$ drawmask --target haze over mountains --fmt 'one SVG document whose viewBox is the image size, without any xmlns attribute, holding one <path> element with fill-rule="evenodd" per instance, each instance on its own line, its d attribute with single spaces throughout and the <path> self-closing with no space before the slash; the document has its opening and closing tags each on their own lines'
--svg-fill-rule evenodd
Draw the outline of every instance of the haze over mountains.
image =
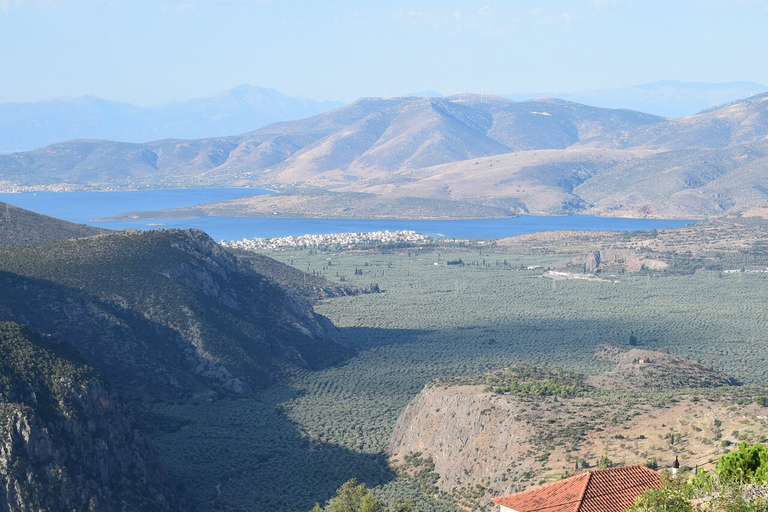
<svg viewBox="0 0 768 512">
<path fill-rule="evenodd" d="M 247 185 L 310 182 L 317 185 L 379 180 L 402 169 L 412 169 L 498 154 L 535 149 L 563 149 L 583 139 L 635 126 L 663 122 L 663 118 L 635 112 L 601 109 L 555 100 L 546 100 L 517 103 L 503 98 L 474 95 L 448 98 L 366 98 L 326 113 L 298 121 L 276 123 L 244 135 L 194 140 L 165 140 L 142 144 L 89 140 L 78 140 L 55 144 L 38 150 L 0 157 L 2 181 L 27 185 L 73 184 L 81 186 L 174 186 L 212 184 Z"/>
<path fill-rule="evenodd" d="M 88 96 L 75 98 L 64 98 L 31 103 L 0 103 L 0 153 L 33 149 L 64 140 L 93 138 L 134 142 L 143 142 L 168 138 L 198 138 L 243 133 L 274 122 L 305 118 L 341 106 L 341 102 L 317 101 L 300 97 L 289 97 L 275 90 L 246 85 L 242 85 L 215 96 L 175 102 L 155 107 L 145 107 Z"/>
<path fill-rule="evenodd" d="M 626 108 L 668 117 L 680 117 L 692 115 L 702 110 L 767 91 L 768 85 L 751 82 L 730 82 L 722 83 L 684 82 L 673 80 L 663 80 L 651 83 L 613 89 L 602 89 L 571 92 L 538 92 L 522 94 L 504 94 L 503 96 L 517 101 L 545 97 L 555 97 L 579 103 L 608 108 Z"/>
<path fill-rule="evenodd" d="M 317 101 L 301 97 L 289 97 L 275 90 L 244 84 L 211 97 L 172 102 L 164 105 L 146 107 L 89 96 L 22 103 L 0 103 L 0 153 L 30 150 L 71 139 L 100 139 L 127 142 L 144 142 L 169 138 L 193 139 L 244 133 L 274 122 L 302 119 L 342 106 L 340 101 Z M 669 117 L 680 117 L 694 114 L 702 110 L 767 91 L 768 86 L 752 82 L 697 83 L 666 80 L 632 87 L 574 92 L 560 92 L 510 93 L 501 96 L 518 101 L 540 98 L 557 98 L 597 107 L 629 109 Z M 416 97 L 444 97 L 432 89 L 407 94 Z"/>
</svg>

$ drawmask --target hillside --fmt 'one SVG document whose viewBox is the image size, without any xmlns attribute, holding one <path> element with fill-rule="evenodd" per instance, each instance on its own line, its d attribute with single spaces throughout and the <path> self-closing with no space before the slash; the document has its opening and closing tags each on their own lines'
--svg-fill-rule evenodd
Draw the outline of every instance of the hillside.
<svg viewBox="0 0 768 512">
<path fill-rule="evenodd" d="M 0 246 L 43 242 L 90 236 L 108 232 L 108 230 L 69 222 L 39 214 L 1 202 L 0 203 Z"/>
<path fill-rule="evenodd" d="M 36 245 L 7 247 L 0 250 L 0 278 L 5 292 L 0 296 L 0 318 L 19 322 L 75 345 L 88 363 L 120 388 L 126 396 L 165 397 L 222 391 L 238 393 L 275 382 L 286 368 L 318 368 L 342 360 L 349 352 L 332 323 L 315 313 L 307 301 L 269 277 L 254 270 L 252 264 L 224 250 L 202 232 L 173 230 L 136 233 L 118 233 Z"/>
<path fill-rule="evenodd" d="M 343 189 L 378 194 L 388 198 L 409 197 L 426 197 L 488 205 L 519 214 L 555 214 L 588 213 L 592 205 L 580 197 L 574 190 L 581 184 L 623 163 L 637 161 L 652 153 L 651 151 L 621 150 L 596 150 L 588 149 L 566 150 L 548 150 L 522 151 L 488 157 L 449 163 L 406 172 L 392 178 L 379 180 L 374 183 L 354 183 Z"/>
<path fill-rule="evenodd" d="M 721 148 L 735 145 L 765 141 L 768 134 L 768 91 L 748 98 L 705 110 L 695 115 L 671 120 L 659 126 L 647 127 L 636 127 L 597 137 L 583 144 L 596 147 L 641 148 L 673 150 L 681 150 L 693 148 Z"/>
<path fill-rule="evenodd" d="M 764 271 L 768 265 L 768 222 L 757 215 L 753 216 L 745 216 L 699 222 L 689 226 L 648 231 L 624 232 L 585 232 L 567 231 L 534 233 L 501 239 L 496 242 L 498 246 L 516 254 L 545 255 L 561 259 L 547 266 L 578 272 L 593 272 L 611 274 L 648 271 L 656 275 L 665 274 L 691 274 L 697 271 Z"/>
<path fill-rule="evenodd" d="M 639 362 L 638 352 L 601 347 L 598 357 L 605 358 L 608 351 L 619 364 L 605 376 L 585 378 L 577 374 L 523 365 L 473 378 L 439 379 L 431 383 L 403 410 L 390 440 L 389 453 L 400 474 L 430 493 L 439 493 L 442 498 L 475 510 L 488 510 L 488 497 L 518 490 L 572 473 L 577 468 L 595 467 L 602 456 L 617 464 L 634 464 L 654 460 L 662 467 L 671 463 L 676 453 L 685 465 L 705 464 L 722 452 L 722 448 L 741 439 L 755 441 L 763 437 L 768 409 L 750 402 L 759 390 L 729 387 L 734 382 L 698 364 L 660 352 L 642 351 L 641 356 L 650 358 L 650 363 Z M 655 367 L 652 378 L 639 366 Z"/>
<path fill-rule="evenodd" d="M 230 249 L 239 259 L 247 261 L 255 272 L 267 276 L 304 297 L 313 303 L 323 299 L 361 294 L 366 292 L 364 287 L 343 284 L 301 271 L 296 268 L 252 251 L 236 249 Z"/>
<path fill-rule="evenodd" d="M 189 506 L 181 500 L 172 481 L 162 467 L 150 440 L 138 430 L 129 412 L 92 369 L 80 362 L 72 349 L 14 323 L 0 322 L 0 511 L 27 510 L 55 511 L 64 510 L 155 510 L 176 511 L 189 510 Z"/>
</svg>

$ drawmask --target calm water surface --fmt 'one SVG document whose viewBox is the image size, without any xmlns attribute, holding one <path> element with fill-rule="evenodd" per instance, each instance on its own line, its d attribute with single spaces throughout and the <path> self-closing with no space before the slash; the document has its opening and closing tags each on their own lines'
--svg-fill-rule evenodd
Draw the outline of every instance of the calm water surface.
<svg viewBox="0 0 768 512">
<path fill-rule="evenodd" d="M 238 240 L 244 238 L 373 231 L 382 230 L 411 230 L 426 234 L 462 238 L 497 238 L 533 232 L 568 229 L 575 230 L 613 230 L 618 231 L 645 230 L 679 226 L 694 222 L 686 220 L 621 219 L 579 215 L 554 217 L 532 216 L 504 219 L 464 220 L 346 219 L 318 219 L 207 217 L 188 219 L 143 219 L 139 221 L 111 222 L 98 222 L 93 219 L 131 211 L 175 208 L 260 194 L 270 192 L 258 189 L 187 189 L 120 192 L 45 192 L 14 194 L 0 194 L 0 200 L 30 210 L 70 221 L 113 229 L 197 228 L 205 231 L 216 240 Z"/>
</svg>

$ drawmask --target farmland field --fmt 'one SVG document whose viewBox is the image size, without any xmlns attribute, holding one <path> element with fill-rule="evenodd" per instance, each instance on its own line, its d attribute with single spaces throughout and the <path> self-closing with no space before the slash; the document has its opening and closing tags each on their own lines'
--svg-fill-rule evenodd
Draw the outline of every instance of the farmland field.
<svg viewBox="0 0 768 512">
<path fill-rule="evenodd" d="M 285 388 L 262 393 L 257 399 L 200 401 L 192 404 L 156 404 L 147 413 L 166 419 L 167 428 L 155 433 L 156 444 L 173 471 L 188 481 L 198 502 L 210 503 L 210 510 L 309 510 L 315 501 L 325 501 L 341 483 L 352 476 L 379 487 L 385 497 L 416 496 L 413 490 L 393 476 L 382 456 L 399 413 L 429 380 L 442 376 L 473 375 L 523 362 L 554 366 L 594 375 L 608 367 L 592 359 L 593 348 L 604 343 L 626 344 L 632 334 L 642 348 L 658 349 L 698 360 L 745 383 L 768 384 L 768 319 L 764 307 L 768 298 L 768 274 L 722 274 L 715 272 L 661 278 L 626 274 L 604 282 L 572 280 L 553 281 L 523 267 L 552 262 L 542 257 L 513 255 L 497 249 L 476 249 L 442 253 L 403 249 L 397 253 L 296 251 L 268 252 L 270 256 L 308 272 L 357 286 L 377 285 L 382 292 L 330 299 L 315 305 L 316 311 L 329 317 L 360 352 L 344 364 L 321 371 L 296 374 Z M 202 440 L 221 439 L 222 449 L 200 454 Z M 419 501 L 424 510 L 453 510 L 449 505 Z"/>
</svg>

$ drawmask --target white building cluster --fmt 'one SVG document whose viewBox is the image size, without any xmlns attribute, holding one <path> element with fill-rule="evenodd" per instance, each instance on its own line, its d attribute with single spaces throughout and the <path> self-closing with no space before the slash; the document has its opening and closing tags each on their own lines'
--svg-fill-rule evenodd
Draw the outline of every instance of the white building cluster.
<svg viewBox="0 0 768 512">
<path fill-rule="evenodd" d="M 343 233 L 312 235 L 308 234 L 297 236 L 293 236 L 269 238 L 248 238 L 238 241 L 222 241 L 221 245 L 231 248 L 250 250 L 297 248 L 313 248 L 341 246 L 347 248 L 362 245 L 368 245 L 402 243 L 427 243 L 431 241 L 431 237 L 408 230 L 400 230 L 391 232 L 387 230 L 362 233 Z"/>
</svg>

